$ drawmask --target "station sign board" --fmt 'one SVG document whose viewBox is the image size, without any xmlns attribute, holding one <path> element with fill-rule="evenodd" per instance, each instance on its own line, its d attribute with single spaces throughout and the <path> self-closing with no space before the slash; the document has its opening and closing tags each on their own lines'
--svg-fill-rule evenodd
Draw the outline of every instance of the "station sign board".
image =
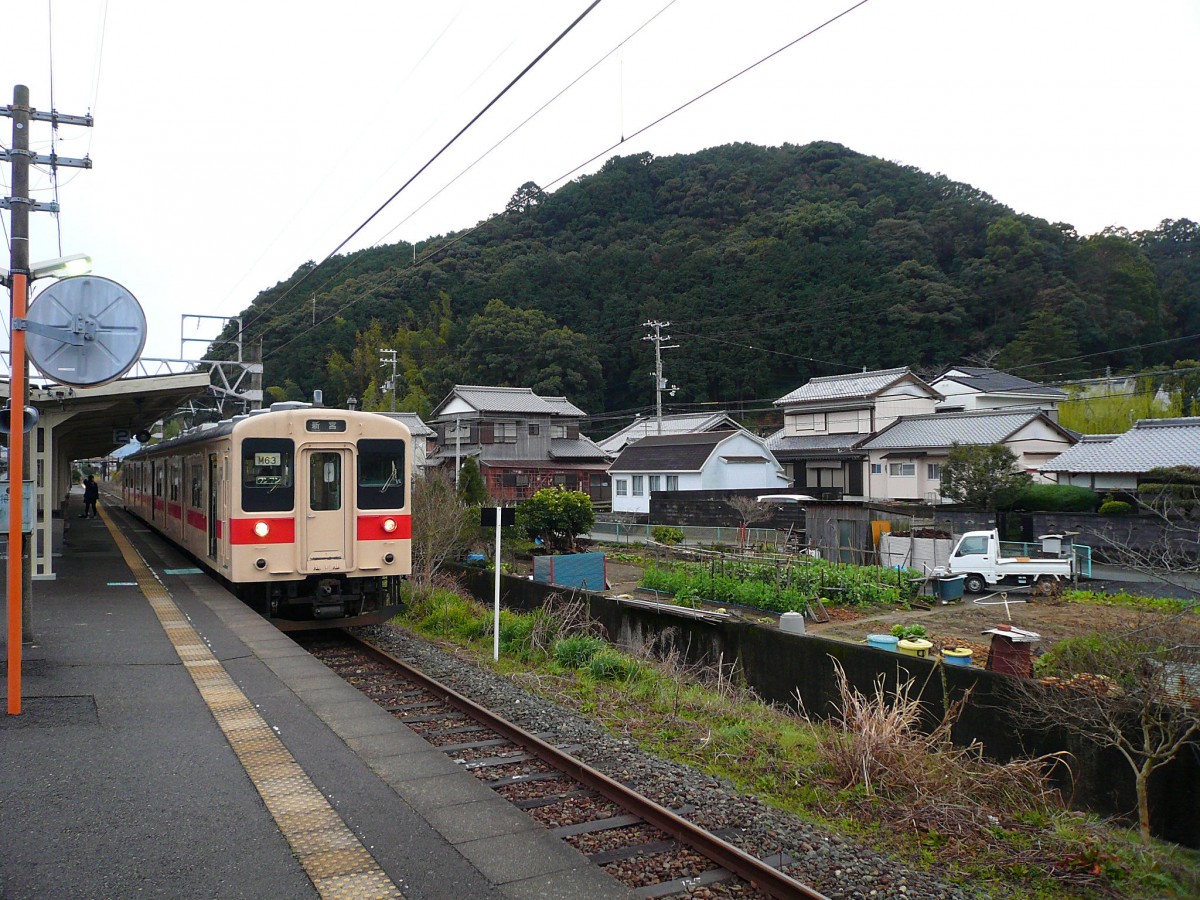
<svg viewBox="0 0 1200 900">
<path fill-rule="evenodd" d="M 32 480 L 27 480 L 23 483 L 22 526 L 22 531 L 26 533 L 32 533 L 34 518 L 34 484 Z M 9 526 L 9 484 L 5 481 L 0 487 L 0 531 L 7 533 Z"/>
</svg>

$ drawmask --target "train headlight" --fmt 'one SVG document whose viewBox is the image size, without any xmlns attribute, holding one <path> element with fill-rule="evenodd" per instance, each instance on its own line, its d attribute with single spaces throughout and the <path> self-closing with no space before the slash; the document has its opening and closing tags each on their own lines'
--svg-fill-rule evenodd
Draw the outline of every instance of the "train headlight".
<svg viewBox="0 0 1200 900">
<path fill-rule="evenodd" d="M 265 559 L 261 558 L 258 558 L 255 563 L 256 568 L 260 570 L 265 569 L 267 564 Z"/>
<path fill-rule="evenodd" d="M 389 565 L 393 563 L 395 558 L 394 554 L 390 553 L 385 554 L 384 558 L 384 562 Z"/>
<path fill-rule="evenodd" d="M 388 534 L 395 532 L 397 528 L 396 520 L 390 517 L 383 520 L 382 525 L 382 529 Z"/>
<path fill-rule="evenodd" d="M 268 523 L 265 521 L 259 521 L 255 523 L 253 530 L 256 536 L 264 539 L 268 534 L 270 529 Z"/>
</svg>

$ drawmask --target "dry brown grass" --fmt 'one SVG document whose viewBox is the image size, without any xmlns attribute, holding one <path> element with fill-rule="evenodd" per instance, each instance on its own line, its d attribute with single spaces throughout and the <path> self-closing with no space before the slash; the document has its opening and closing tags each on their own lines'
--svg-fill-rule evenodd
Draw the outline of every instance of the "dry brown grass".
<svg viewBox="0 0 1200 900">
<path fill-rule="evenodd" d="M 916 694 L 915 679 L 908 679 L 889 692 L 881 675 L 867 694 L 849 684 L 843 669 L 835 663 L 839 693 L 838 712 L 830 728 L 817 726 L 818 750 L 839 793 L 841 809 L 826 812 L 844 814 L 854 807 L 887 826 L 937 836 L 944 857 L 977 852 L 981 844 L 1016 863 L 1065 880 L 1059 866 L 1065 852 L 1072 849 L 1028 821 L 1040 815 L 1049 817 L 1064 810 L 1063 799 L 1050 780 L 1058 765 L 1069 768 L 1064 754 L 1057 754 L 1001 764 L 984 759 L 981 745 L 955 746 L 950 739 L 950 732 L 968 698 L 954 703 L 933 730 L 921 731 L 922 705 Z"/>
</svg>

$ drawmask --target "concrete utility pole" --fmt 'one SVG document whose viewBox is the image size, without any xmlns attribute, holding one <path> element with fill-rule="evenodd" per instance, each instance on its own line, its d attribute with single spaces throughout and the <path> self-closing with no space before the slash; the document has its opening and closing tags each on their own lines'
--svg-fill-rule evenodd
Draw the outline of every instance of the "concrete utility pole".
<svg viewBox="0 0 1200 900">
<path fill-rule="evenodd" d="M 674 384 L 667 388 L 667 383 L 662 373 L 662 362 L 661 351 L 665 349 L 677 349 L 680 345 L 664 345 L 664 342 L 671 340 L 671 335 L 662 336 L 661 332 L 662 328 L 670 326 L 671 322 L 647 321 L 642 326 L 654 329 L 654 333 L 643 336 L 643 340 L 652 341 L 655 347 L 655 370 L 652 374 L 655 380 L 657 434 L 662 435 L 662 392 L 668 389 L 673 397 L 678 388 Z"/>
<path fill-rule="evenodd" d="M 389 348 L 380 348 L 380 361 L 383 368 L 387 368 L 390 363 L 391 370 L 391 378 L 388 383 L 391 393 L 391 411 L 396 412 L 397 404 L 396 400 L 397 362 L 397 350 Z"/>
<path fill-rule="evenodd" d="M 92 126 L 92 117 L 59 115 L 56 111 L 40 112 L 30 106 L 28 86 L 15 85 L 12 106 L 0 109 L 0 115 L 13 119 L 12 149 L 0 157 L 11 164 L 12 197 L 0 199 L 0 208 L 10 209 L 10 303 L 11 343 L 9 465 L 10 508 L 7 579 L 8 627 L 8 713 L 21 713 L 21 672 L 22 640 L 33 640 L 31 620 L 32 573 L 30 565 L 31 536 L 23 531 L 23 483 L 30 478 L 31 469 L 26 435 L 21 426 L 29 399 L 24 330 L 15 327 L 16 321 L 26 317 L 30 276 L 29 211 L 58 211 L 58 204 L 33 201 L 29 196 L 29 168 L 31 164 L 91 168 L 90 159 L 70 159 L 57 156 L 52 146 L 49 156 L 30 152 L 29 126 L 31 121 L 49 121 L 56 127 L 60 123 Z"/>
</svg>

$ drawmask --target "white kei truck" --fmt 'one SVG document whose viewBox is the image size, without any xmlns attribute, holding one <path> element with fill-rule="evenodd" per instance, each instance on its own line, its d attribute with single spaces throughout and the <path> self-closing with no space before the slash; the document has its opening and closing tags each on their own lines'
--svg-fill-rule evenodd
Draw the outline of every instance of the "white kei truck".
<svg viewBox="0 0 1200 900">
<path fill-rule="evenodd" d="M 997 530 L 967 532 L 961 537 L 951 553 L 944 573 L 949 576 L 964 575 L 963 589 L 970 593 L 983 593 L 991 587 L 1032 585 L 1043 580 L 1059 581 L 1072 579 L 1074 562 L 1069 546 L 1064 556 L 1061 549 L 1061 535 L 1043 536 L 1040 555 L 1014 555 L 1020 553 L 1029 553 L 1029 544 L 1006 545 L 1000 541 Z"/>
</svg>

